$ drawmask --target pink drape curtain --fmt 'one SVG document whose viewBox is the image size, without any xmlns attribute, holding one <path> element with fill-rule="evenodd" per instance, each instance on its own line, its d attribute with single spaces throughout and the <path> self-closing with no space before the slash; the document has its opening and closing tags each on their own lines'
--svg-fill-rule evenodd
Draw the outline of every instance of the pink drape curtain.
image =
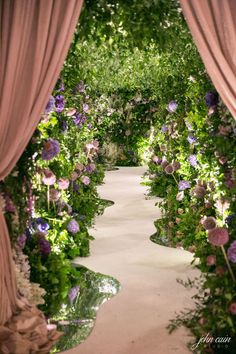
<svg viewBox="0 0 236 354">
<path fill-rule="evenodd" d="M 213 83 L 220 95 L 222 99 L 229 109 L 236 120 L 236 0 L 180 0 L 181 5 L 188 25 L 208 73 Z"/>
<path fill-rule="evenodd" d="M 0 0 L 0 87 L 1 91 L 0 102 L 0 180 L 4 179 L 11 171 L 26 147 L 35 129 L 58 77 L 70 44 L 80 12 L 83 0 Z M 0 353 L 46 353 L 49 347 L 46 326 L 43 316 L 37 309 L 30 306 L 18 295 L 8 232 L 3 213 L 0 209 Z"/>
</svg>

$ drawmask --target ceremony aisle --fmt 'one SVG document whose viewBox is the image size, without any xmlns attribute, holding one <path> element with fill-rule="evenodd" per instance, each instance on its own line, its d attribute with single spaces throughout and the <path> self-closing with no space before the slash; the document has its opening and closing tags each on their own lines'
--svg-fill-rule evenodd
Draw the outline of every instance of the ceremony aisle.
<svg viewBox="0 0 236 354">
<path fill-rule="evenodd" d="M 189 339 L 186 330 L 179 330 L 169 335 L 166 327 L 175 313 L 191 305 L 191 293 L 176 282 L 176 278 L 186 279 L 194 273 L 190 266 L 192 256 L 189 252 L 157 245 L 150 241 L 149 236 L 155 232 L 154 221 L 160 214 L 160 210 L 155 204 L 157 199 L 149 198 L 144 194 L 148 191 L 141 184 L 141 177 L 145 171 L 145 167 L 122 167 L 118 170 L 106 172 L 105 184 L 100 187 L 99 191 L 102 198 L 113 200 L 115 204 L 105 210 L 105 213 L 97 218 L 92 234 L 95 238 L 91 245 L 91 256 L 87 258 L 77 258 L 74 263 L 83 265 L 94 271 L 113 276 L 121 282 L 121 291 L 111 300 L 105 303 L 99 311 L 94 329 L 86 341 L 73 349 L 65 352 L 69 354 L 160 354 L 178 353 L 182 354 L 189 353 L 185 346 Z"/>
</svg>

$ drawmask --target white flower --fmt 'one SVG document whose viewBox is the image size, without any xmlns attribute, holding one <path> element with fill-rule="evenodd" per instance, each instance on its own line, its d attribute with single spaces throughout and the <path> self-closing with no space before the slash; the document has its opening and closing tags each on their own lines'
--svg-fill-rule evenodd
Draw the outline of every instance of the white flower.
<svg viewBox="0 0 236 354">
<path fill-rule="evenodd" d="M 182 192 L 178 192 L 178 194 L 176 196 L 176 200 L 178 201 L 182 201 L 184 197 L 184 191 L 180 191 Z"/>
</svg>

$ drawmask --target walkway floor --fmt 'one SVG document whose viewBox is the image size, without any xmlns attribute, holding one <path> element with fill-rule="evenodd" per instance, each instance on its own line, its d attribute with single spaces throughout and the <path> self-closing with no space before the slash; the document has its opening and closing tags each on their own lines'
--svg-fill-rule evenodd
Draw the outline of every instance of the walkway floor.
<svg viewBox="0 0 236 354">
<path fill-rule="evenodd" d="M 122 289 L 119 294 L 104 304 L 99 310 L 95 326 L 91 334 L 85 342 L 64 353 L 71 354 L 170 354 L 174 353 L 185 354 L 190 353 L 185 346 L 189 339 L 186 331 L 182 329 L 170 335 L 167 333 L 166 327 L 170 319 L 175 317 L 175 313 L 191 305 L 191 293 L 176 282 L 176 278 L 184 279 L 194 274 L 189 265 L 193 256 L 188 252 L 156 245 L 149 240 L 149 236 L 155 232 L 153 221 L 161 215 L 154 199 L 145 199 L 146 188 L 140 185 L 141 175 L 145 172 L 145 167 L 124 167 L 116 171 L 110 171 L 106 173 L 105 184 L 101 186 L 99 191 L 102 198 L 113 200 L 115 204 L 105 210 L 105 213 L 97 218 L 95 228 L 91 233 L 95 238 L 91 243 L 91 256 L 87 258 L 77 258 L 76 262 L 85 266 L 92 270 L 113 276 L 120 281 Z"/>
</svg>

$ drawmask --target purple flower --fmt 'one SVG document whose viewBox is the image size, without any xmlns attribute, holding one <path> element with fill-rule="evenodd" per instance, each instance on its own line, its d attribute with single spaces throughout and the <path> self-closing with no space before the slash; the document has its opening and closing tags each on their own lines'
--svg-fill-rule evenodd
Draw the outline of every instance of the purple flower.
<svg viewBox="0 0 236 354">
<path fill-rule="evenodd" d="M 72 233 L 74 234 L 80 231 L 80 227 L 78 223 L 75 219 L 71 219 L 68 224 L 67 226 L 67 230 Z"/>
<path fill-rule="evenodd" d="M 8 212 L 14 213 L 16 210 L 16 208 L 13 202 L 9 196 L 7 194 L 5 197 L 5 211 Z"/>
<path fill-rule="evenodd" d="M 80 188 L 80 185 L 74 181 L 72 183 L 72 187 L 74 192 L 78 192 Z"/>
<path fill-rule="evenodd" d="M 83 103 L 83 110 L 84 112 L 88 112 L 89 110 L 89 105 L 85 103 L 84 105 Z"/>
<path fill-rule="evenodd" d="M 64 100 L 64 96 L 61 95 L 57 95 L 55 98 L 55 102 L 56 112 L 57 112 L 59 113 L 63 111 L 65 104 Z"/>
<path fill-rule="evenodd" d="M 65 86 L 63 82 L 62 81 L 58 90 L 59 92 L 60 90 L 60 92 L 65 90 Z"/>
<path fill-rule="evenodd" d="M 190 184 L 190 182 L 185 180 L 180 180 L 182 181 L 179 181 L 178 187 L 180 191 L 182 191 L 191 187 Z"/>
<path fill-rule="evenodd" d="M 39 219 L 36 219 L 37 230 L 42 233 L 46 233 L 50 227 L 48 223 L 41 218 L 37 218 Z"/>
<path fill-rule="evenodd" d="M 47 114 L 54 110 L 55 108 L 55 100 L 53 96 L 50 96 L 49 100 L 45 109 L 45 114 Z"/>
<path fill-rule="evenodd" d="M 95 170 L 96 167 L 95 164 L 91 163 L 92 164 L 88 164 L 85 168 L 86 172 L 91 173 Z"/>
<path fill-rule="evenodd" d="M 84 185 L 88 186 L 90 183 L 90 178 L 87 176 L 82 176 L 81 180 Z"/>
<path fill-rule="evenodd" d="M 189 162 L 191 166 L 196 167 L 197 167 L 198 163 L 196 155 L 190 155 L 188 159 Z"/>
<path fill-rule="evenodd" d="M 20 237 L 19 235 L 17 242 L 18 242 L 18 246 L 22 249 L 24 248 L 27 238 L 28 237 L 24 234 L 23 233 Z"/>
<path fill-rule="evenodd" d="M 91 130 L 92 128 L 92 123 L 90 123 L 92 122 L 88 123 L 87 128 Z"/>
<path fill-rule="evenodd" d="M 167 109 L 170 113 L 174 113 L 177 109 L 178 105 L 176 101 L 170 101 L 167 107 Z"/>
<path fill-rule="evenodd" d="M 231 262 L 236 263 L 236 239 L 235 242 L 234 240 L 228 249 L 227 254 L 228 258 Z"/>
<path fill-rule="evenodd" d="M 71 304 L 72 305 L 74 301 L 77 297 L 80 291 L 80 287 L 78 286 L 74 286 L 76 287 L 71 288 L 68 294 L 69 299 Z"/>
<path fill-rule="evenodd" d="M 205 101 L 207 106 L 210 107 L 217 106 L 217 105 L 219 101 L 219 96 L 217 92 L 213 92 L 211 91 L 207 93 L 205 97 Z"/>
<path fill-rule="evenodd" d="M 233 219 L 235 218 L 235 214 L 231 214 L 227 216 L 225 220 L 226 224 L 230 224 Z"/>
<path fill-rule="evenodd" d="M 48 256 L 50 254 L 51 250 L 51 246 L 48 240 L 47 241 L 44 237 L 40 237 L 40 239 L 38 241 L 40 251 L 43 256 Z"/>
<path fill-rule="evenodd" d="M 48 139 L 44 144 L 43 150 L 42 153 L 42 159 L 45 160 L 50 160 L 52 159 L 59 154 L 60 150 L 60 145 L 58 141 L 53 139 Z"/>
<path fill-rule="evenodd" d="M 65 134 L 68 130 L 68 122 L 67 124 L 66 120 L 63 120 L 61 124 L 62 133 Z"/>
<path fill-rule="evenodd" d="M 86 117 L 84 114 L 79 113 L 77 114 L 76 115 L 74 119 L 74 122 L 80 129 L 84 123 L 85 123 L 87 118 Z"/>
<path fill-rule="evenodd" d="M 168 129 L 166 125 L 164 124 L 163 124 L 161 129 L 162 133 L 163 131 L 164 133 L 168 131 Z"/>
<path fill-rule="evenodd" d="M 187 139 L 190 144 L 192 144 L 196 143 L 197 140 L 196 137 L 195 137 L 192 135 L 188 135 L 188 138 Z"/>
</svg>

